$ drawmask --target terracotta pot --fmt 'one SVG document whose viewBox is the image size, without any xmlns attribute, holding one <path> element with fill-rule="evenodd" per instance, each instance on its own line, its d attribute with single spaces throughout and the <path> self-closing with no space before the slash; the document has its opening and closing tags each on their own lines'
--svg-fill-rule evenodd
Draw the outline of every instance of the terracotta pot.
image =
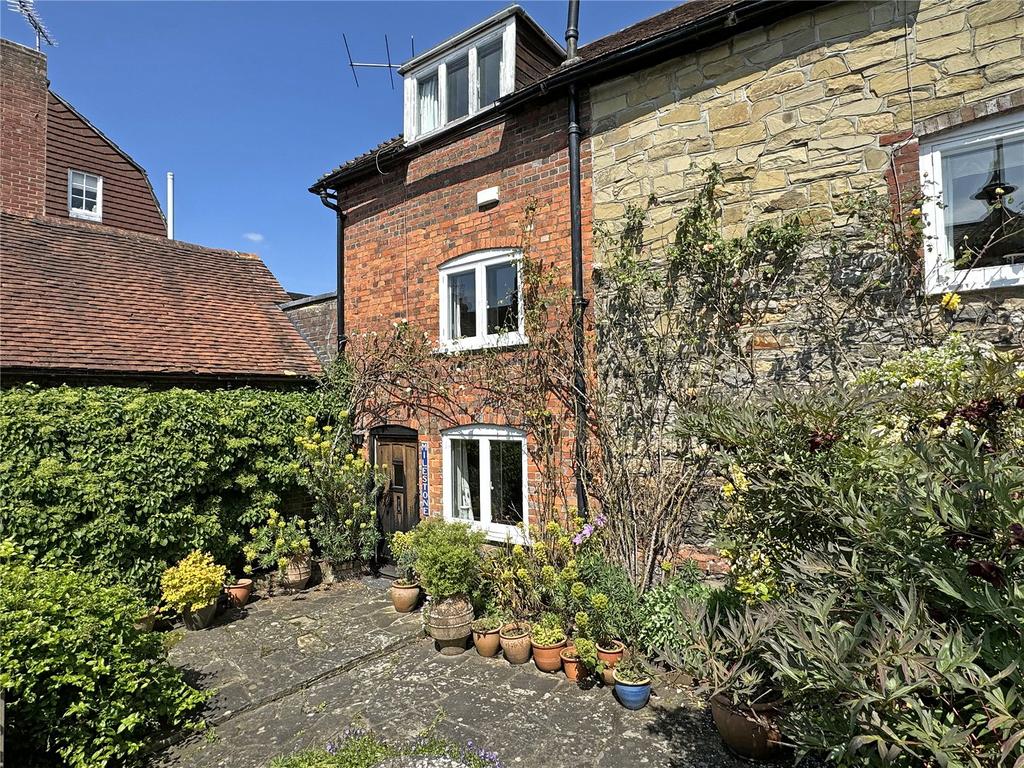
<svg viewBox="0 0 1024 768">
<path fill-rule="evenodd" d="M 472 604 L 467 597 L 461 596 L 436 601 L 431 604 L 425 616 L 425 625 L 430 635 L 435 641 L 441 653 L 445 655 L 458 655 L 465 650 L 467 637 L 471 635 L 471 626 L 474 616 Z"/>
<path fill-rule="evenodd" d="M 536 666 L 540 671 L 549 673 L 560 671 L 562 664 L 560 653 L 566 646 L 567 641 L 563 639 L 561 642 L 553 645 L 540 645 L 531 641 L 532 645 L 533 658 Z"/>
<path fill-rule="evenodd" d="M 397 582 L 393 582 L 390 587 L 389 592 L 392 603 L 395 610 L 400 613 L 407 613 L 412 611 L 415 607 L 419 599 L 420 588 L 418 583 L 408 584 L 401 584 Z"/>
<path fill-rule="evenodd" d="M 569 680 L 574 682 L 578 680 L 580 668 L 580 662 L 578 656 L 576 656 L 574 647 L 570 646 L 563 649 L 560 653 L 560 657 L 566 677 Z"/>
<path fill-rule="evenodd" d="M 622 660 L 625 650 L 625 646 L 619 641 L 613 641 L 612 648 L 606 648 L 600 645 L 597 646 L 597 653 L 599 661 L 604 662 L 604 668 L 602 672 L 603 683 L 608 686 L 614 685 L 613 668 L 617 664 Z"/>
<path fill-rule="evenodd" d="M 239 579 L 236 584 L 230 585 L 225 585 L 225 590 L 232 605 L 236 608 L 242 608 L 247 602 L 253 589 L 253 583 L 251 579 Z"/>
<path fill-rule="evenodd" d="M 479 655 L 485 657 L 493 657 L 498 653 L 500 646 L 499 630 L 497 629 L 484 632 L 473 630 L 473 639 L 474 645 Z"/>
<path fill-rule="evenodd" d="M 508 662 L 515 665 L 526 663 L 530 659 L 532 644 L 529 633 L 530 629 L 526 623 L 518 625 L 507 624 L 501 628 L 499 635 L 501 647 Z"/>
<path fill-rule="evenodd" d="M 283 589 L 297 591 L 303 589 L 306 585 L 312 573 L 312 562 L 309 555 L 301 555 L 290 558 L 287 566 L 281 574 L 280 583 Z"/>
<path fill-rule="evenodd" d="M 782 702 L 778 701 L 752 704 L 749 709 L 759 716 L 755 717 L 750 711 L 739 711 L 726 696 L 720 694 L 713 697 L 711 701 L 711 708 L 713 719 L 722 740 L 728 749 L 742 757 L 759 760 L 771 758 L 781 750 L 780 733 L 776 724 Z"/>
<path fill-rule="evenodd" d="M 181 614 L 185 625 L 190 630 L 197 630 L 206 628 L 212 621 L 216 613 L 217 603 L 215 602 L 197 611 L 193 612 L 187 609 Z"/>
</svg>

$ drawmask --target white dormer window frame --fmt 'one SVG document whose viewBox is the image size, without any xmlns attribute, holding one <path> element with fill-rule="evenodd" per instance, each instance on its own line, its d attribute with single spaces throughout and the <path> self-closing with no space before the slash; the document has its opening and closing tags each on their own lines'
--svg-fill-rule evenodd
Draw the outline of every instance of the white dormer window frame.
<svg viewBox="0 0 1024 768">
<path fill-rule="evenodd" d="M 450 260 L 439 266 L 439 295 L 440 339 L 439 352 L 454 353 L 479 349 L 489 349 L 527 344 L 529 340 L 525 331 L 525 311 L 523 297 L 523 283 L 522 252 L 515 248 L 500 248 L 471 252 Z M 512 266 L 516 271 L 516 327 L 488 332 L 488 310 L 498 308 L 488 305 L 488 269 L 495 270 Z M 455 321 L 452 310 L 450 282 L 453 278 L 462 280 L 464 285 L 472 286 L 474 303 L 474 333 L 462 335 L 453 332 Z"/>
<path fill-rule="evenodd" d="M 68 191 L 67 196 L 69 216 L 75 218 L 96 222 L 102 222 L 103 187 L 103 176 L 69 168 L 68 173 Z"/>
<path fill-rule="evenodd" d="M 491 108 L 495 102 L 481 104 L 481 92 L 478 66 L 480 50 L 498 41 L 501 45 L 499 84 L 499 99 L 513 91 L 515 86 L 516 16 L 512 15 L 500 24 L 457 46 L 447 50 L 406 74 L 404 85 L 404 134 L 406 142 L 422 139 L 473 117 Z M 448 118 L 448 65 L 468 60 L 468 113 L 453 119 Z M 421 131 L 420 96 L 420 83 L 428 81 L 432 77 L 437 77 L 437 125 Z"/>
</svg>

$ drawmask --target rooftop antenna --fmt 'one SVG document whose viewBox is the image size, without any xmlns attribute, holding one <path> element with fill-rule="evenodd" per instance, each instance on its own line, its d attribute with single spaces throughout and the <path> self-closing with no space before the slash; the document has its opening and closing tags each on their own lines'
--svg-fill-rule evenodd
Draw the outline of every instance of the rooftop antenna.
<svg viewBox="0 0 1024 768">
<path fill-rule="evenodd" d="M 55 38 L 45 26 L 34 5 L 34 0 L 7 0 L 8 7 L 11 11 L 21 14 L 35 31 L 35 47 L 38 52 L 41 48 L 41 44 L 45 41 L 48 45 L 56 47 L 57 43 Z"/>
<path fill-rule="evenodd" d="M 349 64 L 356 86 L 359 87 L 359 83 L 356 71 L 356 67 L 373 68 L 386 68 L 389 74 L 392 90 L 395 90 L 394 71 L 400 68 L 401 65 L 392 63 L 388 38 L 386 34 L 384 35 L 387 63 L 378 63 L 354 62 L 345 34 L 343 32 L 343 41 Z M 415 57 L 415 51 L 414 38 L 410 37 L 410 41 L 412 56 Z M 10 3 L 15 0 L 9 0 Z"/>
</svg>

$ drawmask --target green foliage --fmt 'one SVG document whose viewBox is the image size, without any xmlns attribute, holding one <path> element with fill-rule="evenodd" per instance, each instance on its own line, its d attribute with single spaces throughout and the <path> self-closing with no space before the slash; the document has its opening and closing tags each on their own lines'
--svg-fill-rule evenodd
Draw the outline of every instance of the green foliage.
<svg viewBox="0 0 1024 768">
<path fill-rule="evenodd" d="M 587 586 L 589 605 L 586 610 L 590 618 L 589 637 L 604 645 L 608 645 L 612 640 L 619 639 L 629 645 L 634 644 L 639 636 L 641 623 L 640 602 L 636 588 L 625 569 L 609 561 L 600 552 L 593 552 L 581 557 L 578 564 L 580 580 Z M 594 597 L 598 597 L 595 605 Z"/>
<path fill-rule="evenodd" d="M 597 671 L 600 663 L 597 653 L 597 647 L 594 641 L 585 637 L 576 636 L 573 641 L 574 650 L 581 666 L 588 674 Z"/>
<path fill-rule="evenodd" d="M 639 614 L 641 618 L 637 642 L 648 654 L 664 650 L 681 651 L 683 643 L 677 632 L 677 623 L 681 601 L 706 602 L 713 591 L 703 580 L 699 571 L 691 561 L 681 567 L 676 569 L 667 580 L 649 590 L 640 600 Z"/>
<path fill-rule="evenodd" d="M 638 684 L 642 684 L 651 682 L 651 669 L 642 657 L 634 654 L 624 659 L 614 666 L 615 675 L 616 679 L 625 683 Z"/>
<path fill-rule="evenodd" d="M 448 758 L 467 768 L 500 768 L 500 763 L 496 754 L 474 745 L 472 741 L 464 745 L 437 735 L 430 730 L 406 743 L 390 741 L 372 732 L 348 729 L 339 744 L 329 743 L 325 749 L 309 749 L 292 756 L 276 758 L 270 764 L 270 768 L 373 768 L 394 758 L 409 757 L 427 757 Z"/>
<path fill-rule="evenodd" d="M 90 574 L 36 562 L 15 553 L 9 541 L 0 554 L 0 681 L 6 697 L 6 756 L 9 764 L 29 767 L 65 765 L 81 768 L 131 763 L 162 731 L 185 727 L 205 696 L 185 683 L 180 671 L 168 665 L 160 634 L 137 631 L 133 623 L 147 608 L 134 589 L 125 585 L 109 587 Z"/>
<path fill-rule="evenodd" d="M 499 630 L 502 625 L 502 621 L 500 617 L 494 616 L 485 616 L 473 621 L 471 627 L 473 631 L 483 633 L 493 632 Z"/>
<path fill-rule="evenodd" d="M 62 387 L 43 389 L 26 385 L 0 391 L 0 443 L 5 447 L 0 462 L 0 533 L 16 540 L 29 552 L 130 584 L 149 599 L 157 595 L 159 577 L 166 567 L 196 548 L 211 552 L 218 561 L 230 563 L 239 553 L 247 530 L 297 487 L 293 441 L 303 417 L 316 406 L 310 393 L 264 391 L 246 388 L 210 391 L 108 387 Z"/>
<path fill-rule="evenodd" d="M 546 613 L 540 618 L 542 619 L 531 627 L 531 639 L 535 645 L 546 646 L 556 645 L 566 640 L 566 634 L 561 620 L 557 614 L 551 613 Z"/>
<path fill-rule="evenodd" d="M 422 521 L 413 529 L 413 547 L 416 553 L 415 570 L 419 575 L 422 586 L 434 600 L 471 595 L 479 585 L 481 573 L 481 552 L 485 539 L 483 532 L 471 530 L 469 526 L 458 522 L 449 522 L 435 518 Z"/>
<path fill-rule="evenodd" d="M 186 611 L 195 612 L 212 604 L 217 598 L 225 582 L 226 569 L 214 563 L 213 557 L 197 550 L 191 553 L 178 564 L 167 569 L 161 577 L 161 589 L 163 600 L 172 608 L 182 613 Z"/>
<path fill-rule="evenodd" d="M 386 467 L 375 467 L 351 450 L 351 428 L 347 410 L 339 412 L 338 429 L 330 424 L 318 429 L 312 416 L 305 418 L 304 433 L 294 438 L 300 450 L 300 480 L 314 498 L 314 517 L 312 531 L 325 557 L 332 562 L 340 563 L 359 558 L 368 561 L 374 558 L 381 536 L 376 518 L 376 500 L 387 481 Z"/>
<path fill-rule="evenodd" d="M 311 551 L 311 545 L 305 521 L 299 518 L 282 518 L 277 511 L 271 509 L 263 525 L 251 529 L 252 541 L 245 547 L 245 556 L 249 562 L 263 568 L 278 568 L 282 570 L 286 568 L 291 558 L 308 556 Z"/>
<path fill-rule="evenodd" d="M 397 569 L 400 576 L 399 583 L 409 585 L 415 582 L 415 572 L 416 552 L 414 546 L 414 537 L 412 532 L 395 531 L 392 535 L 389 543 L 391 553 L 395 560 Z"/>
</svg>

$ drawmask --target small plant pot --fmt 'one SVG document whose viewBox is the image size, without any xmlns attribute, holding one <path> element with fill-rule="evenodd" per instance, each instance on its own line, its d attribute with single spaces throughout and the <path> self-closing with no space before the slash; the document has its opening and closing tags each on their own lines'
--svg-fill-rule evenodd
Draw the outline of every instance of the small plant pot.
<svg viewBox="0 0 1024 768">
<path fill-rule="evenodd" d="M 217 603 L 214 602 L 207 606 L 194 612 L 187 609 L 182 613 L 183 622 L 188 630 L 199 630 L 208 627 L 214 618 L 216 613 Z"/>
<path fill-rule="evenodd" d="M 292 591 L 297 591 L 301 590 L 305 587 L 311 576 L 312 572 L 312 561 L 309 555 L 301 555 L 290 558 L 286 567 L 280 575 L 280 584 L 285 590 Z"/>
<path fill-rule="evenodd" d="M 157 617 L 159 611 L 159 607 L 153 607 L 148 611 L 137 619 L 134 624 L 134 628 L 142 632 L 150 632 L 154 630 Z"/>
<path fill-rule="evenodd" d="M 247 603 L 252 591 L 253 583 L 252 579 L 239 579 L 234 585 L 225 585 L 225 590 L 232 606 L 236 608 L 241 608 Z"/>
<path fill-rule="evenodd" d="M 722 741 L 729 750 L 742 757 L 757 760 L 770 759 L 781 751 L 780 734 L 777 724 L 782 702 L 778 701 L 751 704 L 748 711 L 739 710 L 725 695 L 719 694 L 711 699 L 710 706 L 713 719 Z"/>
<path fill-rule="evenodd" d="M 612 668 L 612 672 L 614 684 L 614 690 L 616 697 L 625 708 L 632 710 L 639 710 L 646 706 L 650 698 L 652 684 L 649 677 L 644 681 L 621 681 Z"/>
<path fill-rule="evenodd" d="M 529 625 L 523 624 L 518 625 L 508 624 L 501 628 L 499 635 L 500 644 L 506 660 L 511 664 L 516 665 L 526 663 L 530 659 L 532 644 Z"/>
<path fill-rule="evenodd" d="M 532 647 L 533 659 L 537 668 L 543 672 L 550 673 L 559 671 L 562 667 L 561 652 L 566 646 L 567 641 L 563 639 L 561 642 L 553 645 L 540 645 L 531 641 Z"/>
<path fill-rule="evenodd" d="M 389 593 L 394 609 L 400 613 L 407 613 L 412 611 L 416 606 L 419 600 L 420 592 L 420 588 L 418 583 L 408 584 L 402 584 L 395 582 L 390 586 Z"/>
<path fill-rule="evenodd" d="M 499 629 L 483 631 L 473 630 L 473 643 L 479 655 L 488 658 L 496 656 L 500 648 L 500 644 Z"/>
<path fill-rule="evenodd" d="M 602 672 L 603 683 L 608 686 L 614 685 L 615 681 L 613 675 L 614 666 L 622 660 L 625 651 L 625 647 L 620 641 L 613 641 L 612 647 L 608 648 L 598 645 L 597 650 L 598 659 L 605 664 Z"/>
<path fill-rule="evenodd" d="M 471 626 L 474 616 L 472 604 L 467 597 L 454 597 L 433 602 L 425 615 L 425 625 L 431 637 L 435 640 L 440 652 L 445 655 L 457 655 L 465 651 L 467 638 L 471 635 Z"/>
<path fill-rule="evenodd" d="M 560 653 L 560 657 L 565 675 L 567 679 L 574 682 L 578 681 L 580 668 L 580 662 L 574 647 L 571 646 L 563 649 Z"/>
</svg>

